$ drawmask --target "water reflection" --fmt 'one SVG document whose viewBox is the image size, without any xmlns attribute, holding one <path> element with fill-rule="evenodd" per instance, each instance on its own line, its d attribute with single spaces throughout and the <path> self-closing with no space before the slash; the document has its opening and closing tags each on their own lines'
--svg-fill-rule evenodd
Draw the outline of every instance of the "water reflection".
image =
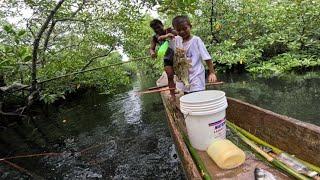
<svg viewBox="0 0 320 180">
<path fill-rule="evenodd" d="M 216 89 L 220 89 L 226 92 L 227 96 L 233 97 L 253 104 L 280 114 L 286 115 L 307 122 L 318 125 L 320 125 L 320 75 L 315 73 L 309 73 L 305 75 L 290 74 L 280 77 L 267 78 L 257 77 L 255 78 L 251 76 L 243 74 L 244 75 L 234 75 L 226 76 L 220 75 L 221 80 L 227 82 L 223 85 L 215 87 Z"/>
<path fill-rule="evenodd" d="M 128 94 L 128 98 L 122 103 L 125 114 L 125 119 L 129 124 L 133 124 L 140 123 L 141 121 L 141 111 L 142 109 L 140 96 L 136 93 L 140 90 L 136 84 L 133 89 L 134 90 L 129 91 Z M 138 83 L 139 81 L 135 82 Z"/>
</svg>

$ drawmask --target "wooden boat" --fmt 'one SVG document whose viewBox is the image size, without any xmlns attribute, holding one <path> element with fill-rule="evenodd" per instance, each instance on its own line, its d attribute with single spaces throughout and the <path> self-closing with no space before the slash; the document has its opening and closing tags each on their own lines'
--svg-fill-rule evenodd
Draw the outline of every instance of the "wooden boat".
<svg viewBox="0 0 320 180">
<path fill-rule="evenodd" d="M 318 166 L 320 165 L 320 127 L 307 123 L 305 123 L 289 117 L 281 115 L 275 113 L 241 101 L 233 98 L 228 98 L 227 119 L 256 136 L 264 140 L 270 144 L 289 153 L 294 155 L 299 158 Z M 182 133 L 187 133 L 183 115 L 178 108 L 180 102 L 172 103 L 168 100 L 169 96 L 167 92 L 162 92 L 161 94 L 167 117 L 169 128 L 181 161 L 183 168 L 188 179 L 202 179 L 201 173 L 193 160 L 183 139 Z M 254 179 L 254 169 L 257 167 L 262 168 L 270 172 L 278 179 L 292 179 L 292 177 L 288 176 L 282 172 L 266 164 L 254 156 L 247 155 L 245 163 L 235 169 L 227 170 L 220 169 L 210 158 L 205 151 L 197 151 L 208 172 L 213 179 Z"/>
</svg>

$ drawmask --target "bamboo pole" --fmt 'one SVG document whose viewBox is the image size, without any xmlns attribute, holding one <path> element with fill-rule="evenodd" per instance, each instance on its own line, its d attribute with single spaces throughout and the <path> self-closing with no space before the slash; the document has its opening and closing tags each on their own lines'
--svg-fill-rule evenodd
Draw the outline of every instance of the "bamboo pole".
<svg viewBox="0 0 320 180">
<path fill-rule="evenodd" d="M 254 143 L 244 135 L 240 132 L 232 125 L 230 125 L 230 122 L 227 122 L 228 127 L 235 133 L 239 136 L 241 140 L 242 140 L 254 150 L 266 159 L 275 166 L 286 172 L 292 176 L 298 179 L 303 180 L 307 180 L 310 179 L 300 174 L 293 170 L 289 167 L 278 160 L 272 157 L 268 154 L 262 150 Z"/>
<path fill-rule="evenodd" d="M 223 81 L 220 81 L 218 82 L 206 83 L 206 86 L 216 85 L 220 85 L 224 83 Z M 148 88 L 148 90 L 153 90 L 162 88 L 167 87 L 169 86 L 167 85 L 163 85 L 165 86 L 156 86 Z"/>
<path fill-rule="evenodd" d="M 46 156 L 55 156 L 62 155 L 62 153 L 38 153 L 36 154 L 19 155 L 10 157 L 6 157 L 0 158 L 0 162 L 2 161 L 14 159 L 23 158 L 35 157 Z"/>
<path fill-rule="evenodd" d="M 140 92 L 138 92 L 140 95 L 145 94 L 155 93 L 160 92 L 172 90 L 175 90 L 175 88 L 171 88 L 166 87 L 162 88 L 152 90 L 148 90 Z"/>
<path fill-rule="evenodd" d="M 220 82 L 210 82 L 206 83 L 206 86 L 216 85 L 220 85 L 225 83 L 222 81 L 218 81 Z"/>
<path fill-rule="evenodd" d="M 272 149 L 272 151 L 278 155 L 281 155 L 279 154 L 283 153 L 285 152 L 281 150 L 276 147 L 273 146 L 259 138 L 248 132 L 240 127 L 229 121 L 227 121 L 228 125 L 233 127 L 244 135 L 248 138 L 257 143 L 261 145 Z M 320 168 L 308 162 L 302 160 L 296 157 L 293 158 L 295 159 L 303 164 L 312 170 L 316 171 L 316 172 L 320 173 Z"/>
<path fill-rule="evenodd" d="M 20 171 L 21 172 L 25 173 L 26 174 L 31 177 L 32 177 L 36 179 L 43 179 L 42 177 L 35 175 L 30 172 L 26 169 L 10 161 L 5 160 L 1 161 L 12 167 Z"/>
<path fill-rule="evenodd" d="M 0 162 L 8 160 L 24 158 L 38 157 L 45 156 L 59 156 L 63 155 L 63 153 L 59 153 L 52 152 L 48 153 L 43 153 L 31 154 L 19 155 L 15 156 L 7 157 L 0 158 Z M 77 153 L 82 154 L 84 154 L 86 152 L 99 147 L 107 144 L 105 143 L 100 144 L 94 145 L 77 152 Z"/>
<path fill-rule="evenodd" d="M 192 157 L 196 163 L 198 168 L 199 168 L 201 176 L 203 177 L 203 179 L 207 180 L 211 180 L 211 178 L 204 164 L 199 156 L 197 152 L 192 146 L 186 134 L 180 130 L 179 130 L 182 135 L 183 138 L 190 153 Z"/>
<path fill-rule="evenodd" d="M 228 125 L 233 127 L 238 131 L 240 132 L 247 137 L 252 140 L 259 144 L 260 144 L 267 147 L 271 148 L 274 153 L 278 154 L 282 152 L 283 151 L 269 144 L 255 136 L 241 128 L 233 123 L 229 121 L 227 121 L 227 123 Z"/>
</svg>

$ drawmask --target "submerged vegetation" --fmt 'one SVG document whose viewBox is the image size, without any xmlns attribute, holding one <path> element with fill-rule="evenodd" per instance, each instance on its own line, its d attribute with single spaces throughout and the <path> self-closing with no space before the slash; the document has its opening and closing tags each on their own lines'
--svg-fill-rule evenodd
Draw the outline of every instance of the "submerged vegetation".
<svg viewBox="0 0 320 180">
<path fill-rule="evenodd" d="M 199 36 L 203 39 L 220 71 L 240 70 L 255 74 L 274 75 L 295 71 L 306 71 L 318 69 L 320 64 L 320 18 L 320 0 L 279 1 L 258 0 L 244 1 L 225 1 L 221 0 L 203 1 L 171 1 L 167 0 L 159 1 L 138 1 L 124 0 L 120 1 L 106 0 L 102 1 L 72 0 L 48 1 L 24 1 L 14 0 L 0 3 L 0 83 L 2 94 L 26 97 L 30 99 L 40 99 L 47 103 L 51 103 L 60 98 L 64 98 L 66 93 L 74 92 L 81 87 L 93 87 L 106 94 L 110 94 L 127 85 L 135 74 L 159 76 L 163 68 L 162 61 L 149 59 L 118 66 L 106 68 L 70 76 L 64 75 L 121 62 L 123 58 L 122 51 L 131 58 L 148 56 L 149 39 L 153 32 L 148 26 L 153 14 L 155 14 L 170 27 L 172 17 L 178 14 L 188 14 L 191 18 L 193 26 L 193 33 Z M 25 90 L 11 91 L 24 88 Z M 60 76 L 64 78 L 55 78 Z"/>
</svg>

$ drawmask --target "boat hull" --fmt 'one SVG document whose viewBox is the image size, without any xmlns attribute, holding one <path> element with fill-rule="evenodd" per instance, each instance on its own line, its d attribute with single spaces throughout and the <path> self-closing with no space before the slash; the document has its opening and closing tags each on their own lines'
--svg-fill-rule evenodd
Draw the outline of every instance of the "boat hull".
<svg viewBox="0 0 320 180">
<path fill-rule="evenodd" d="M 169 94 L 163 91 L 161 94 L 167 117 L 168 123 L 169 128 L 182 164 L 186 175 L 188 179 L 201 179 L 202 174 L 197 168 L 197 166 L 193 160 L 183 139 L 182 133 L 187 134 L 186 128 L 183 115 L 179 109 L 179 102 L 173 103 L 169 101 Z M 223 170 L 218 167 L 212 160 L 205 151 L 200 151 L 196 151 L 207 169 L 210 176 L 214 179 L 235 179 L 254 179 L 254 169 L 257 167 L 264 169 L 270 172 L 274 175 L 279 179 L 291 179 L 289 177 L 278 170 L 273 168 L 255 157 L 249 153 L 244 164 L 234 169 L 228 170 Z M 227 109 L 227 118 L 230 118 L 231 121 L 239 124 L 242 128 L 246 129 L 245 122 L 249 122 L 244 120 L 248 119 L 249 117 L 239 119 L 235 117 L 240 116 L 238 111 L 229 109 L 237 108 L 241 106 L 243 108 L 249 104 L 230 98 L 228 98 L 229 105 Z M 247 108 L 254 108 L 250 111 L 256 110 L 260 113 L 265 112 L 257 107 L 251 105 Z M 254 126 L 248 126 L 252 131 Z M 242 119 L 244 122 L 240 122 Z M 259 131 L 260 133 L 265 131 Z"/>
</svg>

